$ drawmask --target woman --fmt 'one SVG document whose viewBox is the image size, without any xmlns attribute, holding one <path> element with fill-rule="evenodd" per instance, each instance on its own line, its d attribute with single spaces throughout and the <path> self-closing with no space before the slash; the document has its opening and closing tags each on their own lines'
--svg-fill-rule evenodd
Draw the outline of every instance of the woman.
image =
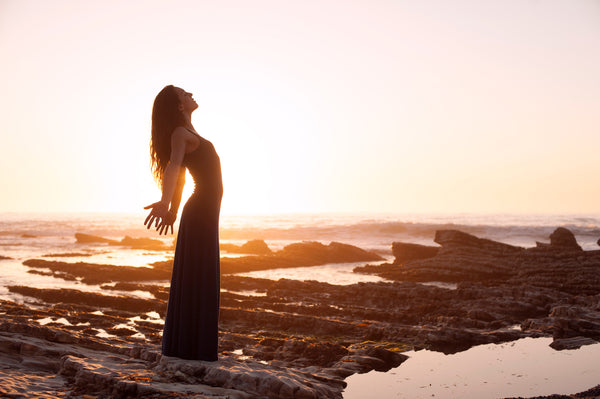
<svg viewBox="0 0 600 399">
<path fill-rule="evenodd" d="M 212 144 L 197 133 L 191 122 L 191 114 L 198 106 L 191 94 L 180 88 L 169 85 L 162 89 L 155 99 L 152 112 L 151 142 L 150 147 L 153 174 L 162 188 L 162 199 L 144 208 L 151 210 L 144 223 L 149 229 L 153 224 L 159 233 L 167 234 L 169 227 L 172 233 L 180 202 L 187 168 L 194 180 L 195 189 L 183 209 L 177 238 L 168 305 L 162 340 L 162 355 L 189 359 L 217 361 L 220 275 L 218 227 L 222 188 L 220 160 Z"/>
</svg>

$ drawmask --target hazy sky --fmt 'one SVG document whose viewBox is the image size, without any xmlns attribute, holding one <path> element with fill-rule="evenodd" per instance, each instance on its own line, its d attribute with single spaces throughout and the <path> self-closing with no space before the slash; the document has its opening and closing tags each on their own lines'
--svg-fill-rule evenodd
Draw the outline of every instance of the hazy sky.
<svg viewBox="0 0 600 399">
<path fill-rule="evenodd" d="M 196 129 L 214 144 L 221 158 L 225 191 L 222 210 L 226 214 L 285 212 L 599 212 L 600 195 L 600 0 L 481 0 L 243 1 L 58 1 L 0 0 L 0 169 L 0 211 L 135 211 L 161 197 L 150 173 L 148 149 L 151 106 L 157 92 L 167 84 L 175 84 L 193 93 L 200 106 L 192 118 Z M 185 191 L 192 191 L 190 178 Z"/>
</svg>

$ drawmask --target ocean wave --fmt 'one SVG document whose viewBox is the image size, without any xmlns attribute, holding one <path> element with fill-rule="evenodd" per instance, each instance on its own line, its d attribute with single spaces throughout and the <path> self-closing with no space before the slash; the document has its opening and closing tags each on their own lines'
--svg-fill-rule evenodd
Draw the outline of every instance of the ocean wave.
<svg viewBox="0 0 600 399">
<path fill-rule="evenodd" d="M 346 242 L 371 248 L 389 246 L 394 241 L 410 241 L 420 243 L 432 243 L 437 230 L 456 229 L 482 237 L 523 246 L 534 246 L 536 241 L 547 242 L 552 231 L 560 226 L 570 229 L 586 248 L 595 247 L 600 234 L 600 218 L 596 215 L 527 215 L 507 214 L 485 215 L 456 214 L 438 215 L 372 215 L 290 214 L 288 215 L 226 216 L 222 218 L 220 233 L 223 240 L 245 240 L 254 239 L 300 241 L 306 240 Z M 16 237 L 23 235 L 73 237 L 76 231 L 109 237 L 138 236 L 156 236 L 156 232 L 143 227 L 144 213 L 130 214 L 0 214 L 0 236 L 5 237 L 11 236 Z"/>
</svg>

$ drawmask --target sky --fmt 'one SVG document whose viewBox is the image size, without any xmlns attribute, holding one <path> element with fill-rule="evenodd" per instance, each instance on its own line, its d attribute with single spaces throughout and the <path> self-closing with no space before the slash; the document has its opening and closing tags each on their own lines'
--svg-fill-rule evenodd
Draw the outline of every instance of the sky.
<svg viewBox="0 0 600 399">
<path fill-rule="evenodd" d="M 598 213 L 600 197 L 600 0 L 362 0 L 244 1 L 0 0 L 0 188 L 0 212 L 132 212 L 161 198 L 149 168 L 150 113 L 155 95 L 168 83 L 192 92 L 199 105 L 192 118 L 196 131 L 213 143 L 221 158 L 224 186 L 223 215 L 304 212 L 383 213 Z M 189 179 L 184 193 L 191 194 L 193 182 Z"/>
</svg>

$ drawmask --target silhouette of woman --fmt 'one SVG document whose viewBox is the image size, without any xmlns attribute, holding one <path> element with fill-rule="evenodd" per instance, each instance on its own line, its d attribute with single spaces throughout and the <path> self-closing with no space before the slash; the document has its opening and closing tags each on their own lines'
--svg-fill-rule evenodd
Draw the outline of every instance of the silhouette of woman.
<svg viewBox="0 0 600 399">
<path fill-rule="evenodd" d="M 182 195 L 186 167 L 193 178 L 195 186 L 194 191 L 185 205 L 182 212 L 176 244 L 168 305 L 162 340 L 162 355 L 198 360 L 216 361 L 218 349 L 218 326 L 220 279 L 220 263 L 218 229 L 222 187 L 220 160 L 211 142 L 201 137 L 195 130 L 191 122 L 191 114 L 198 106 L 191 94 L 180 88 L 170 85 L 163 88 L 156 97 L 153 105 L 150 150 L 153 174 L 162 189 L 162 200 L 144 207 L 151 210 L 144 223 L 149 228 L 153 225 L 160 234 L 167 234 L 170 227 L 172 233 Z"/>
</svg>

